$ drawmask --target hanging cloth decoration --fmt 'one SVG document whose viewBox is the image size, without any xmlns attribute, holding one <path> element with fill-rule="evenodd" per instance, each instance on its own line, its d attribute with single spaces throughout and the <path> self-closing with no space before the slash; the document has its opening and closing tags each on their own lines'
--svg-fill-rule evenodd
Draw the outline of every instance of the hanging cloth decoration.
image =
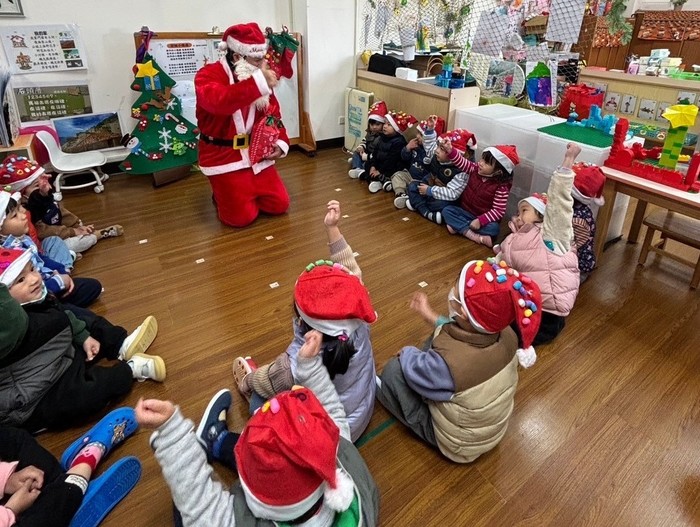
<svg viewBox="0 0 700 527">
<path fill-rule="evenodd" d="M 251 164 L 255 165 L 273 153 L 276 142 L 279 138 L 280 130 L 283 126 L 282 121 L 272 115 L 268 115 L 255 123 L 251 133 L 251 142 L 249 148 L 249 155 Z"/>
<path fill-rule="evenodd" d="M 280 77 L 291 78 L 293 74 L 292 62 L 299 46 L 299 42 L 290 34 L 287 27 L 283 26 L 281 33 L 274 33 L 270 27 L 265 28 L 268 41 L 268 48 L 265 57 L 270 68 Z"/>
</svg>

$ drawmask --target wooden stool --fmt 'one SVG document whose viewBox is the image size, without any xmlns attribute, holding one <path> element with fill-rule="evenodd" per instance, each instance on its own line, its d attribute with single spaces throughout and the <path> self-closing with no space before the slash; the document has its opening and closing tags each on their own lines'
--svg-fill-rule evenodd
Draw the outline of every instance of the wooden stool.
<svg viewBox="0 0 700 527">
<path fill-rule="evenodd" d="M 666 239 L 671 239 L 700 250 L 700 221 L 677 213 L 660 210 L 649 215 L 643 220 L 643 224 L 647 226 L 647 231 L 639 259 L 639 265 L 644 265 L 650 250 L 678 261 L 695 269 L 690 285 L 690 289 L 696 289 L 700 281 L 700 255 L 696 264 L 665 250 Z M 660 231 L 662 238 L 658 244 L 653 245 L 652 241 L 655 231 Z"/>
</svg>

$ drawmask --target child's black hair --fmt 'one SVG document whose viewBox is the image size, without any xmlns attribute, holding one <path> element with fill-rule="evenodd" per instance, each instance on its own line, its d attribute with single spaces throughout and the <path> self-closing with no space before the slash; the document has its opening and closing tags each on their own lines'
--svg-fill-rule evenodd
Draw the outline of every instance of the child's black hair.
<svg viewBox="0 0 700 527">
<path fill-rule="evenodd" d="M 486 150 L 482 153 L 482 159 L 490 165 L 494 166 L 494 171 L 492 177 L 496 183 L 504 183 L 512 180 L 513 174 L 508 172 L 495 157 L 490 151 Z"/>
<path fill-rule="evenodd" d="M 19 204 L 18 203 L 14 198 L 10 198 L 7 206 L 5 211 L 5 215 L 7 216 L 13 212 L 17 208 Z"/>
<path fill-rule="evenodd" d="M 373 118 L 369 118 L 367 122 L 367 126 L 365 132 L 367 133 L 371 133 L 370 128 L 370 124 L 373 123 L 379 124 L 381 125 L 385 124 L 383 122 Z"/>
<path fill-rule="evenodd" d="M 349 366 L 350 359 L 356 353 L 356 349 L 352 341 L 348 338 L 345 340 L 341 340 L 337 337 L 327 335 L 322 333 L 322 361 L 328 372 L 331 380 L 337 375 L 341 375 L 346 373 Z M 299 315 L 295 305 L 294 308 L 303 335 L 312 329 Z"/>
</svg>

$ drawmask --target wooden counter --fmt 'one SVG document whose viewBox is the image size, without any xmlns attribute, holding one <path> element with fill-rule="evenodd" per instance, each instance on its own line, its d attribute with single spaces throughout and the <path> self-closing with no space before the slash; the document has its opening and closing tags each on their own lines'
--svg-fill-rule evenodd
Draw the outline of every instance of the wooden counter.
<svg viewBox="0 0 700 527">
<path fill-rule="evenodd" d="M 454 129 L 455 110 L 479 106 L 480 91 L 478 87 L 474 87 L 455 89 L 448 89 L 421 82 L 407 80 L 358 69 L 356 86 L 360 89 L 367 92 L 374 92 L 374 100 L 384 100 L 389 109 L 401 110 L 415 116 L 418 120 L 422 120 L 433 114 L 443 117 L 446 121 L 448 129 Z"/>
</svg>

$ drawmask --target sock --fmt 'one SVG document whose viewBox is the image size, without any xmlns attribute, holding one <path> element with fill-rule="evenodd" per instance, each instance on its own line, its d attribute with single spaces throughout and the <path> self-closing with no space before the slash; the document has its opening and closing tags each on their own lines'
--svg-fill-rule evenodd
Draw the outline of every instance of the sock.
<svg viewBox="0 0 700 527">
<path fill-rule="evenodd" d="M 482 244 L 488 247 L 492 247 L 492 240 L 490 236 L 484 235 L 480 235 L 470 229 L 467 229 L 464 234 L 467 238 L 477 243 Z"/>
<path fill-rule="evenodd" d="M 105 451 L 105 447 L 100 443 L 94 442 L 88 444 L 82 449 L 78 453 L 70 465 L 69 469 L 79 464 L 84 463 L 88 465 L 94 472 Z"/>
<path fill-rule="evenodd" d="M 83 477 L 79 475 L 75 474 L 68 474 L 65 479 L 65 483 L 69 484 L 74 485 L 80 488 L 83 495 L 84 495 L 88 487 L 88 481 Z"/>
</svg>

